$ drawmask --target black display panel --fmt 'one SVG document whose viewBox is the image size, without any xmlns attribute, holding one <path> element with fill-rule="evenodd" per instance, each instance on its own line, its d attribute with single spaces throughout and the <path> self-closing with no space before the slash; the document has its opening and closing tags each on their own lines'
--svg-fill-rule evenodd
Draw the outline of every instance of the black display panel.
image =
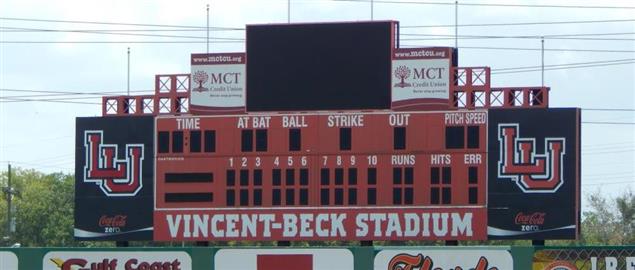
<svg viewBox="0 0 635 270">
<path fill-rule="evenodd" d="M 75 180 L 75 215 L 74 235 L 77 240 L 108 240 L 112 241 L 151 240 L 153 231 L 154 153 L 153 145 L 154 123 L 152 116 L 134 117 L 93 117 L 76 119 Z"/>
<path fill-rule="evenodd" d="M 395 22 L 363 22 L 357 23 L 280 24 L 276 25 L 248 25 L 246 31 L 247 75 L 246 106 L 248 111 L 349 110 L 366 109 L 389 109 L 391 101 L 391 76 L 392 28 Z"/>
<path fill-rule="evenodd" d="M 534 240 L 553 239 L 575 239 L 579 235 L 580 211 L 580 109 L 493 109 L 489 110 L 488 147 L 488 239 L 530 239 Z"/>
</svg>

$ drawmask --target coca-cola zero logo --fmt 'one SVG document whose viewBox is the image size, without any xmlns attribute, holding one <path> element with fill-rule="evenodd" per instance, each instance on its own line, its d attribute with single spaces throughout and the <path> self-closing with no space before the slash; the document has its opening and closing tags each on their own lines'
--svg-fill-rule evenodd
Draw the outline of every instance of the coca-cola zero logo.
<svg viewBox="0 0 635 270">
<path fill-rule="evenodd" d="M 545 221 L 545 219 L 546 213 L 542 212 L 537 212 L 526 214 L 522 212 L 518 212 L 515 218 L 515 224 L 518 225 L 543 225 Z"/>
<path fill-rule="evenodd" d="M 126 227 L 127 217 L 126 215 L 118 215 L 112 216 L 102 215 L 99 220 L 99 226 L 102 227 Z"/>
</svg>

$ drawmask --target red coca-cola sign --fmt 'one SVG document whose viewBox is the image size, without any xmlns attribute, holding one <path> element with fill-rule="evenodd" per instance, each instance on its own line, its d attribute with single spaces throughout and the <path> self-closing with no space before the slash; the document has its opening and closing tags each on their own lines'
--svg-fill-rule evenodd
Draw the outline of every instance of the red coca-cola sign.
<svg viewBox="0 0 635 270">
<path fill-rule="evenodd" d="M 520 212 L 516 215 L 515 220 L 515 224 L 520 225 L 543 225 L 545 220 L 546 213 L 542 212 L 538 212 L 530 213 L 526 214 L 522 212 Z"/>
<path fill-rule="evenodd" d="M 116 215 L 112 216 L 102 215 L 99 220 L 99 226 L 102 227 L 125 227 L 126 225 L 127 216 L 125 215 Z"/>
</svg>

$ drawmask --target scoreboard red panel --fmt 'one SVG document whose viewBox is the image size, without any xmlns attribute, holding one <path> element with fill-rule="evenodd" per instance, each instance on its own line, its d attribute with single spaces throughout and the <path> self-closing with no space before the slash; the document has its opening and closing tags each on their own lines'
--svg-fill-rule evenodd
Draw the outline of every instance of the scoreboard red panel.
<svg viewBox="0 0 635 270">
<path fill-rule="evenodd" d="M 485 239 L 486 173 L 486 129 L 487 113 L 483 111 L 465 112 L 403 112 L 280 114 L 255 114 L 234 116 L 182 117 L 160 117 L 156 119 L 156 148 L 155 239 L 207 240 L 203 237 L 169 236 L 164 229 L 182 224 L 181 230 L 189 226 L 185 221 L 188 211 L 195 211 L 200 223 L 203 217 L 231 213 L 278 213 L 283 220 L 289 214 L 319 215 L 315 209 L 331 209 L 331 214 L 344 213 L 346 209 L 361 209 L 369 213 L 401 214 L 403 209 L 415 209 L 420 216 L 431 211 L 451 217 L 451 213 L 460 213 L 469 215 L 470 234 L 437 236 L 438 239 Z M 385 239 L 366 235 L 354 237 L 349 233 L 350 240 L 371 239 Z M 341 236 L 312 236 L 314 240 L 341 239 Z M 289 236 L 281 238 L 256 238 L 262 240 L 298 239 Z M 407 222 L 404 215 L 394 219 Z M 354 222 L 349 230 L 355 230 Z M 183 218 L 177 221 L 175 215 Z"/>
</svg>

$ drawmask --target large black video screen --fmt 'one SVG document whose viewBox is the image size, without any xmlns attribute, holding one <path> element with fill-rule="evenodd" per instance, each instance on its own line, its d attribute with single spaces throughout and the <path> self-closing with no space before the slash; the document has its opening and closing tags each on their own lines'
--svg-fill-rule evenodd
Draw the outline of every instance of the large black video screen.
<svg viewBox="0 0 635 270">
<path fill-rule="evenodd" d="M 389 109 L 391 101 L 390 83 L 391 67 L 392 22 L 363 22 L 357 23 L 278 24 L 272 25 L 249 25 L 246 30 L 247 76 L 246 105 L 248 111 L 285 111 L 332 110 Z"/>
</svg>

